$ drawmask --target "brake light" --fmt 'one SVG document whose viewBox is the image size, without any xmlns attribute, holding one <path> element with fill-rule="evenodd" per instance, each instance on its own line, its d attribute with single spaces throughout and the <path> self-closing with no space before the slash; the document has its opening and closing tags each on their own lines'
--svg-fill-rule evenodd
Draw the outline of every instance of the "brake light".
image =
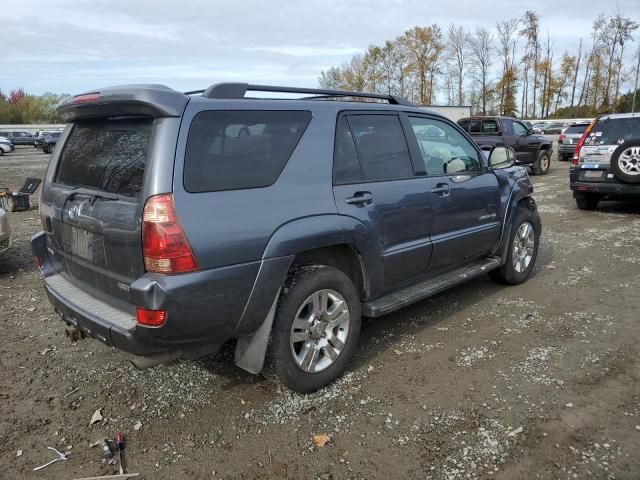
<svg viewBox="0 0 640 480">
<path fill-rule="evenodd" d="M 561 134 L 559 137 L 558 141 L 559 143 L 563 143 L 566 138 L 564 134 Z"/>
<path fill-rule="evenodd" d="M 597 120 L 593 120 L 586 129 L 576 145 L 572 159 L 572 165 L 579 165 L 579 159 L 580 151 L 582 147 L 585 142 L 587 137 L 594 126 Z"/>
<path fill-rule="evenodd" d="M 166 322 L 167 312 L 164 310 L 150 310 L 139 307 L 137 307 L 136 313 L 138 323 L 145 326 L 156 327 L 162 326 Z"/>
<path fill-rule="evenodd" d="M 100 94 L 98 93 L 91 93 L 89 94 L 85 94 L 74 97 L 71 103 L 73 104 L 77 104 L 90 103 L 98 101 L 100 98 Z"/>
<path fill-rule="evenodd" d="M 39 255 L 35 255 L 35 262 L 38 268 L 41 269 L 43 267 L 43 263 L 40 256 Z"/>
<path fill-rule="evenodd" d="M 145 205 L 143 213 L 142 236 L 142 244 L 145 268 L 149 272 L 174 274 L 193 271 L 198 269 L 193 253 L 175 212 L 172 195 L 168 193 L 149 197 Z"/>
</svg>

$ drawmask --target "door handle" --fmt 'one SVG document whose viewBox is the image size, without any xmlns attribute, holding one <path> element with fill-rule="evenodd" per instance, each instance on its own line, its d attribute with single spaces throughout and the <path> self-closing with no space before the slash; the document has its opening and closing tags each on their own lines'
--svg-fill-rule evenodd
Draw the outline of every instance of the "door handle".
<svg viewBox="0 0 640 480">
<path fill-rule="evenodd" d="M 356 205 L 364 205 L 369 204 L 373 202 L 373 195 L 369 192 L 356 192 L 353 196 L 346 199 L 346 203 Z"/>
<path fill-rule="evenodd" d="M 449 196 L 450 194 L 450 188 L 448 184 L 444 183 L 441 183 L 436 185 L 437 186 L 430 191 L 433 193 L 438 194 L 443 197 Z"/>
</svg>

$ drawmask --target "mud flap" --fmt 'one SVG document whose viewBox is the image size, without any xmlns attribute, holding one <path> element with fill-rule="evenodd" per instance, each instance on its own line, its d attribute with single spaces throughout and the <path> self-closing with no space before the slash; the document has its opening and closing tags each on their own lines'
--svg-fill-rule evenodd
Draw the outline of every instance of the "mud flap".
<svg viewBox="0 0 640 480">
<path fill-rule="evenodd" d="M 280 294 L 280 289 L 277 294 L 266 318 L 256 332 L 251 335 L 245 336 L 238 338 L 235 353 L 234 361 L 237 366 L 253 374 L 259 374 L 263 369 L 271 331 L 272 326 Z"/>
</svg>

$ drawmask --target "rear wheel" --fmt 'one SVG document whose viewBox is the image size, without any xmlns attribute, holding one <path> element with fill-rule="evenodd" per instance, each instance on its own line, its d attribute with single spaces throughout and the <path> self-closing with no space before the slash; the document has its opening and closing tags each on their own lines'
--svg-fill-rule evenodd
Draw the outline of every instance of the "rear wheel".
<svg viewBox="0 0 640 480">
<path fill-rule="evenodd" d="M 0 150 L 0 156 L 4 155 L 4 151 L 1 147 Z"/>
<path fill-rule="evenodd" d="M 577 206 L 580 210 L 594 210 L 597 206 L 601 198 L 593 194 L 580 193 L 582 194 L 576 194 L 575 198 Z"/>
<path fill-rule="evenodd" d="M 536 175 L 545 175 L 549 172 L 551 160 L 550 158 L 549 151 L 543 150 L 538 153 L 538 158 L 532 166 L 532 173 Z"/>
<path fill-rule="evenodd" d="M 51 152 L 51 147 L 48 145 L 44 145 L 43 148 L 43 153 L 48 154 L 52 153 Z"/>
<path fill-rule="evenodd" d="M 335 268 L 319 265 L 300 267 L 290 277 L 280 299 L 274 322 L 268 356 L 269 368 L 273 368 L 278 379 L 294 390 L 303 393 L 312 392 L 326 385 L 339 376 L 350 362 L 356 347 L 360 331 L 360 302 L 357 290 L 347 275 Z"/>
<path fill-rule="evenodd" d="M 537 258 L 541 228 L 540 220 L 537 214 L 525 207 L 519 207 L 517 211 L 513 222 L 508 241 L 507 256 L 505 263 L 501 267 L 490 272 L 491 277 L 495 280 L 507 284 L 516 285 L 525 282 L 531 274 Z"/>
</svg>

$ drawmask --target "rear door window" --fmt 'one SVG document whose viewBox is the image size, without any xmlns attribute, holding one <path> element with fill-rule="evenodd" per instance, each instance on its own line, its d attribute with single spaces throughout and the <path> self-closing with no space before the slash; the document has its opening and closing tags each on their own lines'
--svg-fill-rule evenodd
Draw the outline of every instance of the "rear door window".
<svg viewBox="0 0 640 480">
<path fill-rule="evenodd" d="M 143 177 L 153 122 L 152 118 L 136 119 L 127 118 L 115 119 L 103 119 L 80 121 L 75 124 L 61 154 L 55 179 L 56 182 L 74 187 L 86 187 L 126 196 L 136 196 L 142 188 Z"/>
<path fill-rule="evenodd" d="M 359 155 L 364 179 L 368 181 L 395 180 L 413 177 L 413 170 L 407 144 L 399 118 L 395 115 L 353 115 L 349 116 L 349 122 Z"/>
<path fill-rule="evenodd" d="M 188 138 L 184 169 L 184 185 L 186 190 L 193 193 L 265 187 L 275 183 L 312 118 L 311 111 L 226 111 L 204 111 L 196 115 L 191 125 Z"/>
</svg>

